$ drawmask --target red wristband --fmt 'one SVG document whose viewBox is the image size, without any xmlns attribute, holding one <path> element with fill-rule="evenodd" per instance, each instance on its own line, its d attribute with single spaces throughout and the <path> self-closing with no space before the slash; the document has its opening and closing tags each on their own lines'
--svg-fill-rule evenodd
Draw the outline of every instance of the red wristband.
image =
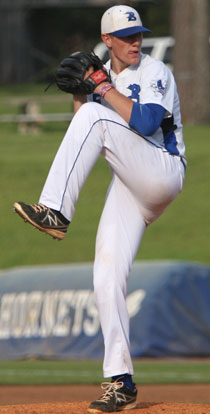
<svg viewBox="0 0 210 414">
<path fill-rule="evenodd" d="M 107 84 L 103 86 L 100 91 L 100 95 L 103 99 L 105 95 L 109 90 L 114 89 L 114 86 L 110 84 Z"/>
</svg>

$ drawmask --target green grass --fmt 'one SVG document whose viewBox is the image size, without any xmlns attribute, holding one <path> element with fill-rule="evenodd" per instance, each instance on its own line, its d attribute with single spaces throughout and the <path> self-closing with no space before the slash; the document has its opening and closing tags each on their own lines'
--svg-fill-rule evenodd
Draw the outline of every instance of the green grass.
<svg viewBox="0 0 210 414">
<path fill-rule="evenodd" d="M 102 361 L 16 361 L 0 361 L 0 385 L 22 385 L 26 384 L 31 385 L 64 384 L 96 384 L 100 383 L 104 380 L 102 376 Z M 144 361 L 136 360 L 134 363 L 135 374 L 134 379 L 137 384 L 177 384 L 210 383 L 210 362 L 195 362 L 183 360 L 173 361 L 161 361 L 157 360 L 151 361 Z"/>
<path fill-rule="evenodd" d="M 0 115 L 5 114 L 19 114 L 23 112 L 22 105 L 30 101 L 36 102 L 38 105 L 41 113 L 49 113 L 72 112 L 73 108 L 72 101 L 72 95 L 63 93 L 57 88 L 55 84 L 50 87 L 46 92 L 45 90 L 48 84 L 33 84 L 2 86 L 0 88 Z"/>
<path fill-rule="evenodd" d="M 27 264 L 50 263 L 63 263 L 83 261 L 92 261 L 94 253 L 94 242 L 97 225 L 104 201 L 107 187 L 110 178 L 110 174 L 105 163 L 100 162 L 95 166 L 94 171 L 89 178 L 85 190 L 81 192 L 81 197 L 75 217 L 65 241 L 60 243 L 27 226 L 12 211 L 13 201 L 22 200 L 35 203 L 38 199 L 52 160 L 66 129 L 59 124 L 54 125 L 50 124 L 40 136 L 29 135 L 23 136 L 18 134 L 15 126 L 1 125 L 1 156 L 0 164 L 1 184 L 1 214 L 0 219 L 1 231 L 0 235 L 1 249 L 0 268 Z"/>
<path fill-rule="evenodd" d="M 37 202 L 52 161 L 67 127 L 67 123 L 49 123 L 44 125 L 39 135 L 28 134 L 20 135 L 15 124 L 0 124 L 0 141 L 1 145 L 0 162 L 1 190 L 0 241 L 1 245 L 0 264 L 0 269 L 16 266 L 56 263 L 64 263 L 94 261 L 95 238 L 100 215 L 104 204 L 105 196 L 111 177 L 109 169 L 104 160 L 100 157 L 81 192 L 76 208 L 76 212 L 68 233 L 64 241 L 58 242 L 26 225 L 12 211 L 13 201 L 23 200 L 27 203 Z M 210 126 L 184 127 L 188 162 L 187 172 L 184 190 L 159 219 L 149 227 L 145 234 L 136 258 L 138 260 L 178 260 L 198 262 L 210 265 L 209 242 L 209 228 L 208 224 L 210 207 L 210 195 L 209 188 L 210 166 L 209 158 L 210 148 Z"/>
</svg>

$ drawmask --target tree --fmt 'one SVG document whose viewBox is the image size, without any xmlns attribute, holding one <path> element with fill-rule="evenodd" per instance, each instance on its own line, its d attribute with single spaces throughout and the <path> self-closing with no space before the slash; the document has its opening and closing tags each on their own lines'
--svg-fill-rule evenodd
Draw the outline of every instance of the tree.
<svg viewBox="0 0 210 414">
<path fill-rule="evenodd" d="M 174 68 L 174 72 L 178 87 L 181 103 L 183 122 L 194 124 L 210 122 L 210 45 L 209 40 L 210 32 L 209 28 L 210 18 L 210 9 L 209 0 L 172 0 L 172 7 L 171 11 L 172 23 L 172 33 L 176 41 L 173 58 Z"/>
</svg>

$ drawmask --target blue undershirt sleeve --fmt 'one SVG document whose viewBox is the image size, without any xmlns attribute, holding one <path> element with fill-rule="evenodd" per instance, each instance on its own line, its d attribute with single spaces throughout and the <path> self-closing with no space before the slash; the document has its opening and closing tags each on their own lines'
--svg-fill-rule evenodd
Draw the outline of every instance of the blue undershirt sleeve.
<svg viewBox="0 0 210 414">
<path fill-rule="evenodd" d="M 134 129 L 138 132 L 143 135 L 148 136 L 152 135 L 160 126 L 164 117 L 166 110 L 161 105 L 149 103 L 147 104 L 141 104 L 134 102 L 130 120 L 129 122 L 129 126 Z"/>
</svg>

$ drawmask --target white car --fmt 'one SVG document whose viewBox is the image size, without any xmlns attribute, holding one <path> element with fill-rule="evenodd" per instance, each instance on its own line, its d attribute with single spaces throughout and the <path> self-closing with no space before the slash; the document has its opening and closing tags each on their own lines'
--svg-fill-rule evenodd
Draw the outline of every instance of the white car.
<svg viewBox="0 0 210 414">
<path fill-rule="evenodd" d="M 155 37 L 153 38 L 144 38 L 142 44 L 142 52 L 148 54 L 157 59 L 161 60 L 172 70 L 173 70 L 172 63 L 172 53 L 173 47 L 175 43 L 175 39 L 172 37 Z M 94 50 L 95 54 L 99 56 L 101 60 L 105 63 L 109 58 L 109 54 L 107 46 L 102 42 L 100 42 L 95 46 Z"/>
</svg>

